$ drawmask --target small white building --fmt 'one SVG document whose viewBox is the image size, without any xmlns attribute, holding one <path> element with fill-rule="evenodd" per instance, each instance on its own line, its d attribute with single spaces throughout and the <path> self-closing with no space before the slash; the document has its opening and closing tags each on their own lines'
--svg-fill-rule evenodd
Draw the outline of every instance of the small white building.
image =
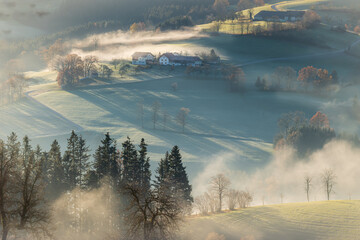
<svg viewBox="0 0 360 240">
<path fill-rule="evenodd" d="M 155 61 L 155 57 L 152 53 L 148 52 L 135 52 L 132 56 L 132 64 L 135 65 L 146 65 Z"/>
<path fill-rule="evenodd" d="M 162 54 L 159 59 L 159 64 L 162 65 L 181 66 L 200 66 L 202 65 L 202 61 L 199 57 L 195 56 L 184 56 L 172 53 L 164 53 L 166 54 Z"/>
</svg>

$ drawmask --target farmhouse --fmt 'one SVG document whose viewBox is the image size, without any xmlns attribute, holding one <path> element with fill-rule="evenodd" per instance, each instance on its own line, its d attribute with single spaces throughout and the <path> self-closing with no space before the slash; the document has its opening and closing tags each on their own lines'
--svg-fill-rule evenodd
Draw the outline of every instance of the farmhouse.
<svg viewBox="0 0 360 240">
<path fill-rule="evenodd" d="M 262 11 L 260 12 L 254 16 L 254 20 L 257 21 L 280 22 L 292 22 L 301 21 L 303 18 L 306 12 L 307 11 Z"/>
<path fill-rule="evenodd" d="M 199 57 L 195 56 L 183 56 L 178 54 L 172 53 L 166 53 L 162 55 L 161 55 L 159 59 L 159 64 L 162 65 L 182 66 L 201 66 L 202 62 L 202 61 Z"/>
<path fill-rule="evenodd" d="M 148 52 L 135 52 L 132 56 L 132 64 L 135 65 L 148 65 L 146 64 L 154 62 L 155 58 L 155 57 L 152 53 Z"/>
</svg>

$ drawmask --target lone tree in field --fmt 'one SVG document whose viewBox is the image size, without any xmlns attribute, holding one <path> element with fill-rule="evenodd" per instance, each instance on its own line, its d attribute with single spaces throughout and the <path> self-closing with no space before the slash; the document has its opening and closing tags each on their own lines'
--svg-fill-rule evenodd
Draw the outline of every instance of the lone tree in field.
<svg viewBox="0 0 360 240">
<path fill-rule="evenodd" d="M 113 60 L 109 63 L 114 66 L 114 69 L 117 69 L 117 64 L 118 66 L 121 62 L 121 60 L 119 59 L 111 59 Z"/>
<path fill-rule="evenodd" d="M 144 105 L 143 101 L 141 101 L 137 104 L 138 106 L 138 116 L 141 121 L 141 125 L 143 129 L 144 127 L 144 115 L 145 111 L 144 109 Z"/>
<path fill-rule="evenodd" d="M 158 120 L 159 116 L 159 114 L 161 106 L 160 102 L 156 101 L 155 101 L 152 106 L 152 114 L 153 128 L 156 129 L 156 124 Z"/>
<path fill-rule="evenodd" d="M 181 108 L 177 116 L 177 120 L 178 122 L 182 127 L 182 131 L 184 134 L 186 122 L 188 114 L 190 113 L 190 109 L 186 108 L 182 107 L 184 108 Z"/>
<path fill-rule="evenodd" d="M 229 179 L 223 174 L 219 174 L 213 177 L 212 176 L 210 183 L 211 189 L 218 197 L 219 201 L 218 212 L 221 212 L 222 210 L 222 205 L 224 196 L 226 193 L 231 183 Z"/>
<path fill-rule="evenodd" d="M 307 200 L 309 203 L 310 199 L 310 192 L 312 185 L 312 178 L 308 176 L 305 176 L 304 187 L 307 197 Z"/>
<path fill-rule="evenodd" d="M 84 63 L 81 58 L 81 57 L 75 54 L 70 54 L 65 57 L 58 57 L 54 64 L 53 69 L 57 71 L 58 73 L 57 77 L 57 81 L 59 86 L 72 86 L 77 84 L 80 76 L 83 76 L 84 71 Z"/>
<path fill-rule="evenodd" d="M 334 186 L 336 183 L 336 175 L 333 171 L 332 169 L 325 169 L 321 177 L 322 184 L 326 193 L 327 199 L 328 200 L 330 200 L 330 197 L 333 192 L 334 194 L 334 189 L 333 191 Z"/>
</svg>

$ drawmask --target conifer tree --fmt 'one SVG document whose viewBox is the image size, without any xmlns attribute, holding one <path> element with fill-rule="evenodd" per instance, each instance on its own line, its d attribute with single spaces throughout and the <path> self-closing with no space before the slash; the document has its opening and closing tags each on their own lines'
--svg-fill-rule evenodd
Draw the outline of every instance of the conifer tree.
<svg viewBox="0 0 360 240">
<path fill-rule="evenodd" d="M 129 137 L 128 137 L 126 141 L 122 144 L 123 148 L 121 158 L 123 166 L 122 175 L 122 180 L 124 185 L 130 184 L 139 187 L 140 168 L 138 160 L 137 152 L 134 145 L 131 141 Z"/>
<path fill-rule="evenodd" d="M 179 150 L 178 146 L 174 146 L 169 157 L 169 172 L 171 180 L 172 188 L 172 193 L 175 195 L 180 197 L 184 201 L 185 205 L 190 206 L 193 201 L 193 199 L 191 195 L 192 188 L 189 182 L 187 174 L 182 162 L 182 157 Z"/>
<path fill-rule="evenodd" d="M 142 188 L 144 192 L 149 190 L 150 188 L 151 173 L 150 168 L 150 159 L 151 158 L 147 157 L 147 145 L 145 142 L 144 138 L 142 138 L 139 146 L 140 148 L 139 155 L 139 159 L 138 159 L 140 167 L 140 180 L 141 190 Z"/>
<path fill-rule="evenodd" d="M 81 135 L 78 139 L 77 146 L 76 144 L 77 149 L 76 153 L 77 167 L 77 171 L 76 171 L 78 176 L 77 178 L 78 186 L 81 188 L 85 188 L 85 184 L 84 177 L 88 171 L 90 166 L 88 162 L 89 158 L 90 158 L 89 151 L 90 151 L 88 146 L 86 145 L 86 141 Z"/>
<path fill-rule="evenodd" d="M 55 198 L 61 194 L 65 189 L 66 191 L 65 178 L 65 173 L 63 159 L 61 156 L 61 149 L 59 143 L 55 139 L 51 145 L 51 148 L 48 154 L 49 168 L 48 173 L 49 171 L 49 181 L 50 183 L 49 188 L 52 195 L 56 194 Z"/>
<path fill-rule="evenodd" d="M 155 185 L 156 187 L 160 187 L 165 184 L 165 182 L 169 180 L 169 153 L 167 152 L 166 151 L 165 158 L 160 160 L 158 167 L 156 171 L 156 178 Z"/>
<path fill-rule="evenodd" d="M 65 153 L 64 159 L 65 163 L 65 177 L 69 188 L 72 189 L 76 187 L 77 185 L 77 175 L 78 177 L 77 170 L 77 161 L 76 157 L 77 153 L 77 149 L 78 135 L 73 131 L 72 130 L 70 137 L 67 141 L 67 149 Z"/>
<path fill-rule="evenodd" d="M 95 153 L 94 157 L 95 161 L 94 165 L 95 171 L 95 175 L 89 171 L 88 178 L 89 181 L 95 181 L 97 186 L 99 185 L 99 182 L 102 178 L 107 176 L 111 178 L 112 184 L 116 185 L 119 184 L 121 170 L 120 172 L 119 157 L 119 153 L 116 146 L 116 141 L 110 137 L 109 133 L 105 134 L 105 138 L 101 141 L 102 145 L 99 146 Z"/>
<path fill-rule="evenodd" d="M 89 168 L 89 164 L 88 161 L 90 157 L 89 153 L 89 148 L 86 144 L 86 141 L 82 137 L 77 135 L 73 130 L 70 137 L 68 140 L 68 144 L 67 149 L 65 153 L 64 159 L 65 167 L 65 176 L 70 188 L 78 187 L 83 188 L 85 187 L 84 177 L 87 172 Z"/>
</svg>

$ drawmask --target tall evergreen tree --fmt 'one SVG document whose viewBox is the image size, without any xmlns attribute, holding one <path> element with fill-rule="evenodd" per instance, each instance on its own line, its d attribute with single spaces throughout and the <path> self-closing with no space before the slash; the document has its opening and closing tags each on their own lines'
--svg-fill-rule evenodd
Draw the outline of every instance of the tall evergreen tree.
<svg viewBox="0 0 360 240">
<path fill-rule="evenodd" d="M 119 153 L 117 149 L 116 142 L 113 138 L 111 138 L 109 133 L 105 134 L 105 138 L 101 141 L 102 145 L 99 146 L 94 155 L 95 162 L 94 163 L 95 175 L 89 172 L 88 177 L 88 181 L 96 181 L 95 185 L 99 186 L 99 181 L 104 177 L 110 177 L 113 185 L 118 185 L 120 181 L 121 175 L 120 176 L 121 171 L 119 163 L 120 159 Z"/>
<path fill-rule="evenodd" d="M 51 145 L 51 148 L 48 154 L 49 168 L 48 172 L 49 176 L 49 181 L 50 183 L 49 188 L 51 195 L 56 198 L 58 196 L 64 191 L 66 190 L 65 173 L 63 159 L 61 156 L 61 149 L 59 143 L 55 139 Z"/>
<path fill-rule="evenodd" d="M 173 184 L 172 189 L 173 194 L 174 194 L 178 196 L 183 199 L 186 205 L 190 205 L 193 201 L 193 199 L 191 195 L 192 187 L 189 183 L 188 177 L 184 165 L 183 167 L 182 158 L 178 146 L 174 146 L 169 157 L 169 172 L 171 180 L 171 184 Z"/>
<path fill-rule="evenodd" d="M 81 136 L 79 136 L 78 139 L 77 146 L 76 144 L 77 149 L 76 153 L 77 167 L 77 171 L 76 171 L 78 176 L 77 178 L 78 186 L 81 188 L 85 188 L 85 182 L 84 177 L 88 171 L 90 167 L 89 162 L 88 162 L 90 157 L 89 152 L 90 152 L 89 148 L 86 144 L 86 140 Z"/>
<path fill-rule="evenodd" d="M 82 137 L 77 135 L 73 130 L 68 140 L 67 149 L 64 156 L 65 175 L 66 181 L 70 189 L 76 187 L 85 188 L 85 182 L 84 177 L 89 169 L 89 165 L 88 161 L 91 156 L 87 153 L 90 151 L 88 146 L 86 145 L 86 141 Z"/>
<path fill-rule="evenodd" d="M 77 178 L 78 174 L 77 165 L 77 158 L 76 160 L 77 154 L 77 148 L 78 136 L 73 130 L 68 140 L 67 141 L 67 149 L 65 153 L 64 159 L 65 165 L 65 174 L 66 182 L 69 188 L 72 189 L 76 187 L 77 185 Z"/>
<path fill-rule="evenodd" d="M 142 138 L 139 146 L 140 148 L 139 153 L 139 157 L 138 161 L 140 166 L 140 179 L 141 189 L 143 189 L 143 191 L 147 191 L 149 190 L 151 185 L 150 183 L 151 179 L 150 162 L 150 158 L 148 157 L 147 156 L 147 146 L 148 146 L 145 142 L 144 138 Z"/>
<path fill-rule="evenodd" d="M 129 137 L 128 137 L 126 141 L 122 144 L 123 148 L 121 158 L 123 166 L 122 175 L 122 180 L 124 185 L 130 184 L 139 187 L 140 185 L 140 172 L 141 172 L 138 159 L 137 152 L 134 145 L 131 141 Z"/>
<path fill-rule="evenodd" d="M 158 167 L 156 171 L 156 178 L 155 185 L 156 187 L 160 187 L 164 184 L 169 180 L 169 168 L 170 170 L 169 161 L 169 153 L 167 152 L 166 151 L 165 158 L 161 159 L 159 163 Z"/>
</svg>

